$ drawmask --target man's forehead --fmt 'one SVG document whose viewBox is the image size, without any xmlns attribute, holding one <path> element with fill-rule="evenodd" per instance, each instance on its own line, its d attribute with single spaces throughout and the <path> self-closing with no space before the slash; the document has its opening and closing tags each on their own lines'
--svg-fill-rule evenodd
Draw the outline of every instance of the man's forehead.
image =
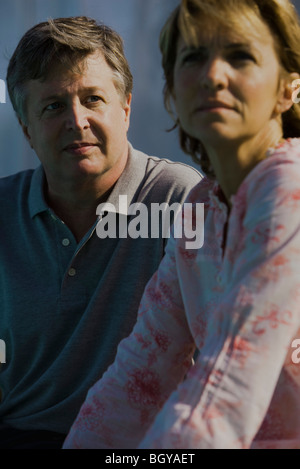
<svg viewBox="0 0 300 469">
<path fill-rule="evenodd" d="M 106 62 L 103 55 L 101 56 L 98 55 L 90 56 L 79 62 L 71 69 L 64 66 L 58 63 L 53 65 L 46 77 L 38 79 L 30 80 L 27 83 L 27 90 L 36 94 L 44 93 L 48 94 L 58 94 L 65 89 L 72 88 L 79 88 L 92 90 L 100 86 L 103 78 L 110 78 L 113 82 L 113 73 L 112 71 Z"/>
<path fill-rule="evenodd" d="M 59 61 L 53 61 L 48 69 L 47 77 L 45 75 L 45 80 L 53 78 L 57 78 L 59 76 L 68 78 L 69 77 L 79 76 L 85 74 L 87 71 L 92 72 L 93 69 L 101 67 L 105 69 L 109 67 L 106 61 L 103 53 L 100 50 L 79 58 L 74 58 L 70 57 L 66 60 L 61 62 Z"/>
</svg>

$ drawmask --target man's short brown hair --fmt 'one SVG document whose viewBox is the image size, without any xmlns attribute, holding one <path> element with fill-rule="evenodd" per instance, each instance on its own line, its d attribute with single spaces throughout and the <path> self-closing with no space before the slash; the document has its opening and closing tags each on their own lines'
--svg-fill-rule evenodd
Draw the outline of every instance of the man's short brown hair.
<svg viewBox="0 0 300 469">
<path fill-rule="evenodd" d="M 106 25 L 98 23 L 93 19 L 82 16 L 51 19 L 38 24 L 27 31 L 20 41 L 10 60 L 7 73 L 7 82 L 8 92 L 14 109 L 21 121 L 26 122 L 26 83 L 30 80 L 45 80 L 53 63 L 63 65 L 67 69 L 76 71 L 76 66 L 89 55 L 97 51 L 101 51 L 114 74 L 114 82 L 123 102 L 132 91 L 133 80 L 129 65 L 124 53 L 123 41 L 119 34 Z"/>
</svg>

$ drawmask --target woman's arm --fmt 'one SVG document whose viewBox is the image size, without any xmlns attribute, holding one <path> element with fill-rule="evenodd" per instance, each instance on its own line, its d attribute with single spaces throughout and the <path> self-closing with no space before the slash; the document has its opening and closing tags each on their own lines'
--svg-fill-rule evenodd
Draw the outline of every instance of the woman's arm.
<svg viewBox="0 0 300 469">
<path fill-rule="evenodd" d="M 64 444 L 64 449 L 75 448 L 136 448 L 157 413 L 172 392 L 183 378 L 191 365 L 194 351 L 194 344 L 185 318 L 177 275 L 173 247 L 174 240 L 170 239 L 165 256 L 158 271 L 149 282 L 141 302 L 137 323 L 130 336 L 120 343 L 115 361 L 103 376 L 90 390 Z"/>
<path fill-rule="evenodd" d="M 292 353 L 291 345 L 300 325 L 300 163 L 274 161 L 270 168 L 264 164 L 263 171 L 247 188 L 236 203 L 231 219 L 239 219 L 241 231 L 237 232 L 228 231 L 228 250 L 233 268 L 228 278 L 228 285 L 219 308 L 224 318 L 222 329 L 224 336 L 215 352 L 214 361 L 203 349 L 194 367 L 190 371 L 186 379 L 170 397 L 141 444 L 139 448 L 249 448 L 264 419 L 277 386 L 287 355 Z M 280 415 L 281 410 L 287 416 L 296 413 L 296 408 L 289 408 L 290 403 L 284 395 L 290 385 L 294 395 L 295 382 L 288 378 L 284 389 L 279 389 L 281 398 L 277 400 L 277 406 L 282 406 L 275 415 Z M 299 429 L 289 426 L 289 422 L 284 422 L 290 434 L 300 435 Z M 232 242 L 235 235 L 240 237 L 238 243 Z"/>
</svg>

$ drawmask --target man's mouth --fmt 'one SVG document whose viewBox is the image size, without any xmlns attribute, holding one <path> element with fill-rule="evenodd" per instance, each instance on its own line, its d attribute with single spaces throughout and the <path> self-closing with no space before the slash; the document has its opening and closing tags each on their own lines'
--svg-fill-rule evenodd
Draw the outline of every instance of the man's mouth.
<svg viewBox="0 0 300 469">
<path fill-rule="evenodd" d="M 98 145 L 98 144 L 90 142 L 73 142 L 65 147 L 64 150 L 65 151 L 74 154 L 81 155 L 86 153 L 94 148 L 94 147 Z"/>
</svg>

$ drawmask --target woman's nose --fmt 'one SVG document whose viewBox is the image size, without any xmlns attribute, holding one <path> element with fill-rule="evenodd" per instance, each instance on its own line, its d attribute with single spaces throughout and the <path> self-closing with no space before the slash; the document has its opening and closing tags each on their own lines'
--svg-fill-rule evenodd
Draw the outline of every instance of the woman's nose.
<svg viewBox="0 0 300 469">
<path fill-rule="evenodd" d="M 225 60 L 219 57 L 213 57 L 207 61 L 202 71 L 201 78 L 201 83 L 203 87 L 212 91 L 219 90 L 226 88 L 228 81 L 228 65 Z"/>
</svg>

